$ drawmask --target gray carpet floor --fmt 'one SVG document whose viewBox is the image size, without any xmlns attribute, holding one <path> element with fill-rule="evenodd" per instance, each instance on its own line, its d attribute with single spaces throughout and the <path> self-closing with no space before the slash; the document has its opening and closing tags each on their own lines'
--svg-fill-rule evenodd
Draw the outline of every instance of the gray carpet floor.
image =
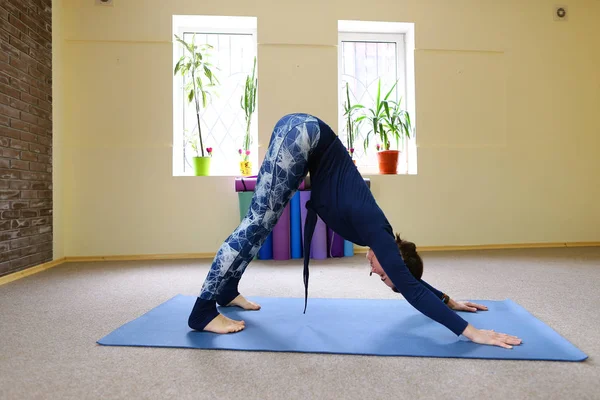
<svg viewBox="0 0 600 400">
<path fill-rule="evenodd" d="M 600 354 L 600 248 L 501 250 L 424 253 L 425 279 L 454 298 L 501 300 L 510 297 L 590 356 L 584 363 L 398 357 L 388 357 L 123 347 L 106 347 L 95 344 L 98 339 L 177 294 L 197 295 L 211 260 L 194 260 L 70 263 L 0 286 L 0 399 L 397 399 L 600 399 L 600 370 L 597 359 Z M 311 269 L 311 297 L 398 298 L 375 277 L 369 277 L 363 254 L 350 258 L 313 261 Z M 304 296 L 301 263 L 296 260 L 287 262 L 257 261 L 251 263 L 241 282 L 242 293 L 249 296 Z"/>
</svg>

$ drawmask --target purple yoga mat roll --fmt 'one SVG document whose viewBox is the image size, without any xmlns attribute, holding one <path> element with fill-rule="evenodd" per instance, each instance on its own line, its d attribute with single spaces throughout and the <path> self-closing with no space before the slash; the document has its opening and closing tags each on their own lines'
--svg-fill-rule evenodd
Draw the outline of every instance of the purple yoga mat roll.
<svg viewBox="0 0 600 400">
<path fill-rule="evenodd" d="M 328 228 L 328 237 L 329 257 L 344 257 L 344 239 L 333 231 L 331 228 Z"/>
<path fill-rule="evenodd" d="M 273 242 L 273 259 L 278 260 L 289 260 L 291 256 L 290 255 L 290 205 L 288 202 L 280 218 L 273 229 L 273 234 L 272 238 Z"/>
<path fill-rule="evenodd" d="M 239 177 L 235 178 L 235 191 L 238 192 L 250 191 L 254 191 L 256 186 L 257 180 L 257 176 L 251 176 L 247 177 Z M 304 180 L 299 186 L 299 190 L 304 190 L 305 186 Z"/>
<path fill-rule="evenodd" d="M 318 217 L 317 222 L 311 243 L 311 258 L 318 259 L 323 259 L 327 258 L 327 227 L 320 217 Z M 304 249 L 304 235 L 306 216 L 307 215 L 306 204 L 310 198 L 311 192 L 309 191 L 301 191 L 300 194 L 301 219 L 302 235 L 302 243 Z"/>
<path fill-rule="evenodd" d="M 327 259 L 327 227 L 323 220 L 318 216 L 317 222 L 313 236 L 311 247 L 314 259 Z"/>
</svg>

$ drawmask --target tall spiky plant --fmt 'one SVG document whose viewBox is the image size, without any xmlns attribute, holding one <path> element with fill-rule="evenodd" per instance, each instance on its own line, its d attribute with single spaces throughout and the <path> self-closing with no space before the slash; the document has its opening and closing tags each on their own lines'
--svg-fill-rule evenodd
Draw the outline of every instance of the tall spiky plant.
<svg viewBox="0 0 600 400">
<path fill-rule="evenodd" d="M 359 104 L 351 105 L 348 83 L 346 81 L 346 101 L 343 105 L 344 109 L 344 115 L 346 118 L 347 144 L 347 148 L 350 153 L 351 157 L 353 157 L 354 149 L 354 142 L 357 137 L 362 118 L 355 118 L 354 111 L 365 107 Z"/>
<path fill-rule="evenodd" d="M 186 42 L 177 35 L 175 35 L 176 40 L 184 46 L 184 53 L 177 63 L 174 70 L 174 76 L 179 72 L 183 78 L 192 78 L 187 81 L 184 90 L 189 104 L 194 100 L 200 147 L 202 157 L 205 157 L 200 120 L 200 102 L 205 109 L 207 105 L 212 92 L 219 82 L 213 71 L 216 67 L 207 60 L 213 47 L 207 44 L 199 45 L 195 45 L 195 33 L 191 43 Z M 197 156 L 201 156 L 198 152 L 196 147 Z"/>
<path fill-rule="evenodd" d="M 396 138 L 396 145 L 399 150 L 404 147 L 404 138 L 410 138 L 413 130 L 410 114 L 407 110 L 402 109 L 401 104 L 401 97 L 398 102 L 394 101 L 387 101 L 384 105 L 385 112 L 384 115 L 384 126 L 388 133 Z M 400 147 L 400 138 L 402 141 L 402 147 Z"/>
<path fill-rule="evenodd" d="M 247 76 L 245 84 L 244 93 L 241 97 L 240 104 L 245 113 L 246 125 L 246 130 L 243 143 L 244 156 L 244 161 L 248 161 L 250 148 L 252 143 L 251 130 L 251 124 L 252 116 L 256 109 L 257 78 L 256 77 L 256 56 L 254 59 L 252 74 Z"/>
<path fill-rule="evenodd" d="M 396 86 L 397 82 L 392 86 L 382 100 L 381 95 L 381 78 L 378 82 L 377 92 L 374 107 L 367 109 L 367 114 L 360 117 L 359 120 L 365 119 L 369 121 L 372 127 L 367 134 L 364 143 L 365 152 L 369 145 L 370 135 L 372 134 L 379 137 L 383 145 L 385 150 L 389 150 L 390 144 L 387 131 L 384 126 L 386 114 L 386 106 L 389 98 Z"/>
</svg>

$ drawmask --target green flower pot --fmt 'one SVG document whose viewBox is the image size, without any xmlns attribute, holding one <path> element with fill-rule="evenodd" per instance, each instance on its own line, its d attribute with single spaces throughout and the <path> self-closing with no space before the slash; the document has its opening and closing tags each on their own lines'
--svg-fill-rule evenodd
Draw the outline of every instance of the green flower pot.
<svg viewBox="0 0 600 400">
<path fill-rule="evenodd" d="M 211 157 L 193 157 L 194 172 L 195 176 L 209 176 L 210 174 L 210 165 Z"/>
</svg>

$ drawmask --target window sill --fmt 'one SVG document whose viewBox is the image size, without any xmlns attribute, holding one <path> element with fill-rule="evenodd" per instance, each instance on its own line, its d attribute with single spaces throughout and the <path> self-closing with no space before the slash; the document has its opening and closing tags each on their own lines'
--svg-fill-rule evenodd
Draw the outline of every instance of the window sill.
<svg viewBox="0 0 600 400">
<path fill-rule="evenodd" d="M 358 170 L 362 177 L 376 177 L 381 176 L 385 177 L 392 176 L 416 176 L 418 173 L 408 173 L 408 172 L 392 174 L 383 174 L 376 171 L 363 171 Z M 174 178 L 231 178 L 229 179 L 244 177 L 240 174 L 234 174 L 212 175 L 205 176 L 185 175 L 182 174 L 180 175 L 175 174 L 171 176 Z M 250 176 L 257 176 L 254 174 Z"/>
<path fill-rule="evenodd" d="M 200 176 L 183 174 L 173 174 L 172 177 L 175 178 L 235 178 L 242 177 L 242 175 L 227 174 L 219 175 L 217 174 L 204 176 Z"/>
<path fill-rule="evenodd" d="M 378 167 L 369 165 L 361 166 L 359 166 L 361 165 L 357 166 L 359 173 L 363 176 L 397 176 L 399 175 L 404 176 L 411 175 L 415 175 L 418 173 L 414 172 L 404 171 L 398 172 L 394 174 L 384 174 L 380 172 Z"/>
<path fill-rule="evenodd" d="M 404 173 L 388 174 L 384 174 L 377 172 L 363 172 L 359 171 L 363 177 L 382 176 L 415 176 L 418 174 L 416 173 L 410 173 L 406 172 Z"/>
</svg>

